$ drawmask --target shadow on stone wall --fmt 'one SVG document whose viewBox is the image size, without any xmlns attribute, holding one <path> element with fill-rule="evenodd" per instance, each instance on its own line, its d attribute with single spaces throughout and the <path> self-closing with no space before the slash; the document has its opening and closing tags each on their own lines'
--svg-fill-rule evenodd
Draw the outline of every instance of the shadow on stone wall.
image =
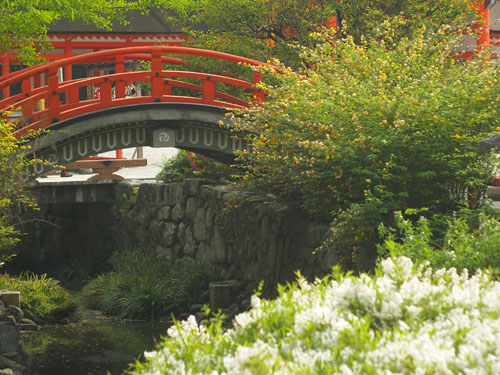
<svg viewBox="0 0 500 375">
<path fill-rule="evenodd" d="M 173 260 L 187 257 L 223 267 L 233 277 L 255 286 L 264 281 L 264 295 L 270 297 L 274 296 L 276 284 L 294 280 L 297 269 L 307 276 L 322 275 L 328 271 L 332 263 L 324 258 L 316 259 L 313 255 L 315 248 L 320 245 L 329 225 L 309 221 L 296 207 L 279 201 L 271 194 L 263 195 L 234 191 L 228 186 L 206 186 L 194 178 L 183 182 L 170 184 L 121 182 L 114 185 L 114 200 L 105 203 L 41 204 L 41 215 L 45 221 L 36 223 L 25 242 L 25 247 L 29 247 L 29 251 L 23 250 L 34 270 L 48 272 L 39 269 L 69 264 L 76 259 L 88 264 L 104 262 L 115 249 L 141 249 L 151 252 L 152 256 L 165 257 Z"/>
</svg>

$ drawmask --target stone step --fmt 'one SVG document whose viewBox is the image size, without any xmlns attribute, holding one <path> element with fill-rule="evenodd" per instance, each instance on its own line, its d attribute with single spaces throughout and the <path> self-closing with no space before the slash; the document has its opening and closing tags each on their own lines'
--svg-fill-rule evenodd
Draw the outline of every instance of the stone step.
<svg viewBox="0 0 500 375">
<path fill-rule="evenodd" d="M 492 200 L 495 201 L 500 201 L 500 187 L 494 186 L 488 186 L 486 192 L 487 197 Z"/>
</svg>

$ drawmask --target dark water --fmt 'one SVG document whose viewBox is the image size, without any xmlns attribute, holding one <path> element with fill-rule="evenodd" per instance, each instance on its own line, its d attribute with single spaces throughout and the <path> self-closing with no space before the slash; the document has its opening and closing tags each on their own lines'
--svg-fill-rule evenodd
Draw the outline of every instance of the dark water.
<svg viewBox="0 0 500 375">
<path fill-rule="evenodd" d="M 23 347 L 29 357 L 29 368 L 25 374 L 29 375 L 106 375 L 108 372 L 113 375 L 120 375 L 136 360 L 140 360 L 144 351 L 154 349 L 156 345 L 166 333 L 167 323 L 152 322 L 118 321 L 103 319 L 95 321 L 85 321 L 78 323 L 66 325 L 44 326 L 38 331 L 31 333 L 23 333 Z"/>
</svg>

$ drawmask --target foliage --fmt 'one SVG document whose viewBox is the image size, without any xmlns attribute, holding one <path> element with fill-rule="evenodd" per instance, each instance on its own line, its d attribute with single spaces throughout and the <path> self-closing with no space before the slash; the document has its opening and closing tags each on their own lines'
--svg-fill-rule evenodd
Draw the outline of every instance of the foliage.
<svg viewBox="0 0 500 375">
<path fill-rule="evenodd" d="M 158 181 L 169 183 L 170 182 L 180 182 L 187 178 L 200 178 L 212 183 L 219 183 L 231 179 L 234 174 L 239 173 L 235 169 L 227 165 L 204 156 L 191 152 L 179 151 L 175 156 L 167 160 L 162 167 L 162 169 L 156 177 Z"/>
<path fill-rule="evenodd" d="M 306 0 L 292 0 L 287 2 L 286 7 L 282 1 L 244 0 L 205 0 L 201 1 L 191 0 L 184 16 L 172 16 L 169 20 L 185 27 L 185 31 L 191 38 L 193 45 L 241 55 L 261 61 L 265 61 L 274 56 L 278 56 L 288 61 L 298 61 L 298 50 L 291 45 L 307 44 L 311 41 L 306 37 L 312 29 L 330 19 L 334 12 L 330 1 L 322 0 L 312 3 Z M 204 32 L 200 30 L 199 24 L 206 25 Z"/>
<path fill-rule="evenodd" d="M 430 0 L 361 0 L 354 2 L 347 0 L 337 0 L 337 13 L 340 19 L 340 23 L 344 26 L 346 31 L 343 35 L 351 35 L 358 42 L 364 37 L 368 36 L 383 23 L 390 20 L 396 16 L 403 16 L 407 22 L 400 35 L 410 35 L 414 30 L 424 26 L 429 30 L 438 31 L 442 25 L 452 25 L 451 31 L 462 32 L 464 25 L 470 24 L 475 16 L 475 8 L 471 6 L 471 0 L 446 0 L 437 2 Z"/>
<path fill-rule="evenodd" d="M 415 224 L 409 219 L 405 219 L 400 211 L 395 214 L 395 228 L 388 228 L 381 227 L 381 233 L 385 235 L 385 242 L 379 246 L 379 255 L 384 256 L 388 255 L 395 256 L 407 256 L 414 262 L 419 264 L 428 262 L 433 269 L 450 268 L 454 267 L 458 270 L 468 269 L 469 273 L 473 273 L 480 269 L 492 268 L 496 276 L 500 272 L 500 263 L 498 245 L 500 241 L 500 224 L 498 219 L 478 210 L 472 218 L 470 212 L 447 220 L 447 228 L 442 241 L 437 242 L 432 233 L 430 220 L 422 216 Z"/>
<path fill-rule="evenodd" d="M 24 273 L 17 277 L 13 277 L 6 274 L 0 275 L 0 289 L 5 289 L 19 291 L 21 295 L 22 307 L 27 308 L 40 319 L 48 323 L 55 323 L 72 314 L 76 308 L 76 304 L 69 294 L 60 286 L 58 281 L 52 278 L 48 278 L 46 274 L 38 275 L 31 273 Z"/>
<path fill-rule="evenodd" d="M 218 280 L 222 277 L 220 272 L 208 265 L 187 260 L 173 262 L 165 259 L 158 259 L 153 255 L 140 252 L 122 251 L 114 254 L 111 260 L 113 271 L 99 276 L 84 287 L 81 294 L 82 301 L 89 307 L 97 309 L 106 314 L 127 318 L 137 318 L 148 319 L 186 311 L 192 303 L 196 302 L 202 293 L 208 289 L 209 282 Z"/>
<path fill-rule="evenodd" d="M 332 27 L 332 17 L 337 16 L 337 25 L 343 24 L 350 35 L 354 35 L 358 41 L 361 35 L 369 35 L 375 27 L 390 17 L 401 14 L 408 20 L 406 32 L 410 33 L 413 28 L 425 25 L 429 28 L 434 28 L 442 23 L 462 26 L 472 18 L 472 11 L 467 0 L 444 0 L 437 2 L 430 0 L 394 0 L 390 1 L 364 0 L 355 2 L 344 0 L 333 1 L 327 0 L 319 0 L 312 2 L 308 0 L 224 0 L 185 0 L 179 5 L 176 14 L 169 17 L 170 22 L 184 26 L 194 45 L 237 54 L 263 61 L 276 57 L 288 65 L 298 68 L 303 61 L 300 55 L 300 47 L 313 47 L 316 43 L 308 36 L 325 26 Z M 208 30 L 199 31 L 200 28 Z"/>
<path fill-rule="evenodd" d="M 474 207 L 481 203 L 480 198 L 491 175 L 494 159 L 490 154 L 479 154 L 478 140 L 500 129 L 497 111 L 500 101 L 497 65 L 489 63 L 489 56 L 481 54 L 470 60 L 459 60 L 455 54 L 462 36 L 449 34 L 447 25 L 435 33 L 423 26 L 408 36 L 400 36 L 407 25 L 406 19 L 399 17 L 381 24 L 372 36 L 357 44 L 352 37 L 338 38 L 332 43 L 332 34 L 315 34 L 323 43 L 313 50 L 304 50 L 303 54 L 310 62 L 304 76 L 288 70 L 282 75 L 275 74 L 280 85 L 264 87 L 269 93 L 268 100 L 243 115 L 243 119 L 234 117 L 239 129 L 249 133 L 253 151 L 242 154 L 241 158 L 247 166 L 246 180 L 276 190 L 288 199 L 299 199 L 309 214 L 328 220 L 334 219 L 332 243 L 349 263 L 351 257 L 350 249 L 368 246 L 376 240 L 378 223 L 392 221 L 394 210 L 427 207 L 429 214 L 452 212 L 464 203 Z"/>
<path fill-rule="evenodd" d="M 0 9 L 0 53 L 14 49 L 22 63 L 32 65 L 38 61 L 39 52 L 50 47 L 47 38 L 47 32 L 51 24 L 61 19 L 74 20 L 81 20 L 103 30 L 112 31 L 113 21 L 127 23 L 126 18 L 127 11 L 135 11 L 148 12 L 151 6 L 156 6 L 171 10 L 182 11 L 180 7 L 184 2 L 168 0 L 42 0 L 3 0 Z"/>
<path fill-rule="evenodd" d="M 63 287 L 71 291 L 81 290 L 83 286 L 89 282 L 98 275 L 98 274 L 109 270 L 110 266 L 106 257 L 102 256 L 100 257 L 94 256 L 91 258 L 66 260 L 63 264 L 54 265 L 51 270 L 47 270 L 48 274 L 58 279 Z M 27 264 L 21 261 L 21 266 Z M 17 263 L 18 257 L 17 255 L 15 260 Z M 51 268 L 49 264 L 46 268 Z"/>
<path fill-rule="evenodd" d="M 452 374 L 465 373 L 476 374 L 497 373 L 500 368 L 500 323 L 499 319 L 500 284 L 481 273 L 469 278 L 467 273 L 460 275 L 453 269 L 434 272 L 429 268 L 414 266 L 410 259 L 401 257 L 382 260 L 373 277 L 366 274 L 356 277 L 343 274 L 336 270 L 327 278 L 310 283 L 300 277 L 297 283 L 281 289 L 277 300 L 262 300 L 256 296 L 252 296 L 252 309 L 234 317 L 234 328 L 224 331 L 217 319 L 208 326 L 198 325 L 192 316 L 170 328 L 166 339 L 156 351 L 144 353 L 148 361 L 144 364 L 137 363 L 133 374 L 273 374 Z"/>
<path fill-rule="evenodd" d="M 32 162 L 23 157 L 23 152 L 27 151 L 30 146 L 26 144 L 28 137 L 18 139 L 12 134 L 16 124 L 7 122 L 0 118 L 0 260 L 3 262 L 8 254 L 9 250 L 15 243 L 19 241 L 20 231 L 17 225 L 20 221 L 20 215 L 25 210 L 37 210 L 39 209 L 32 199 L 26 195 L 23 190 L 24 185 L 23 181 L 23 177 L 25 177 L 26 169 Z"/>
</svg>

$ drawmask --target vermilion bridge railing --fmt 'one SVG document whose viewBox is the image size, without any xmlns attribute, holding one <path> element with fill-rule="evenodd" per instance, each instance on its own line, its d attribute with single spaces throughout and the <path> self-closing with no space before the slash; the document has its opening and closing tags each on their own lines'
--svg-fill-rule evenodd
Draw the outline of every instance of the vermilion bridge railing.
<svg viewBox="0 0 500 375">
<path fill-rule="evenodd" d="M 104 109 L 135 104 L 163 102 L 194 103 L 233 108 L 248 107 L 248 103 L 242 99 L 218 90 L 217 83 L 238 87 L 251 93 L 253 99 L 264 100 L 264 95 L 255 85 L 262 80 L 262 73 L 254 71 L 252 82 L 227 76 L 206 73 L 163 69 L 164 64 L 182 64 L 183 60 L 167 55 L 189 55 L 246 64 L 253 66 L 263 66 L 261 62 L 238 56 L 214 51 L 192 48 L 172 46 L 153 46 L 149 47 L 132 47 L 101 51 L 76 56 L 36 66 L 0 77 L 0 89 L 2 96 L 0 103 L 0 111 L 16 109 L 23 111 L 19 129 L 15 132 L 16 136 L 25 135 L 28 131 L 44 128 L 58 122 L 80 115 Z M 114 63 L 115 73 L 101 76 L 60 81 L 58 72 L 61 68 L 79 64 L 102 64 Z M 147 95 L 126 97 L 126 82 L 146 82 L 150 84 L 150 89 Z M 143 60 L 150 61 L 150 70 L 125 72 L 125 63 L 132 60 Z M 90 86 L 99 87 L 100 97 L 80 101 L 79 88 Z M 186 88 L 199 94 L 195 96 L 173 95 L 172 87 Z M 10 87 L 21 82 L 21 93 L 9 96 Z M 36 88 L 33 82 L 40 82 L 43 74 L 46 84 Z M 187 78 L 197 80 L 199 84 L 182 81 L 178 78 Z"/>
</svg>

